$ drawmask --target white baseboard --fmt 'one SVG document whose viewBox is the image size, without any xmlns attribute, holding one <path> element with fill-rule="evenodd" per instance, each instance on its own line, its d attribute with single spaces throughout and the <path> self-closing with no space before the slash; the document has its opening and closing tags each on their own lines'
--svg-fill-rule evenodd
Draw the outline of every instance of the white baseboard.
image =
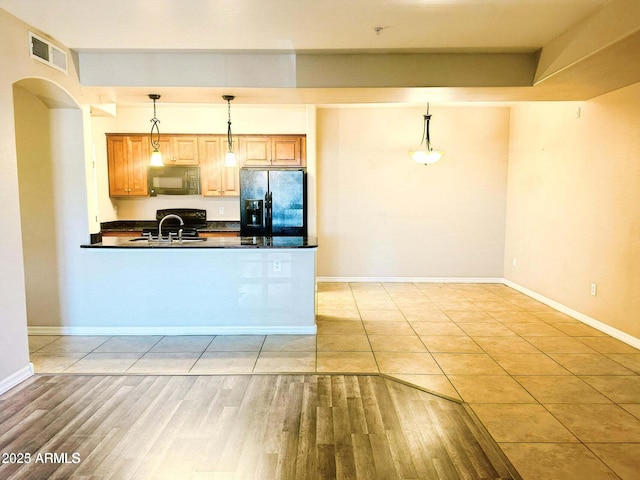
<svg viewBox="0 0 640 480">
<path fill-rule="evenodd" d="M 507 279 L 503 279 L 504 285 L 508 286 L 563 313 L 623 342 L 640 350 L 640 339 L 628 334 L 602 322 L 570 308 L 553 300 L 548 298 Z"/>
<path fill-rule="evenodd" d="M 6 378 L 0 381 L 0 395 L 8 391 L 12 388 L 34 375 L 33 364 L 30 363 L 29 365 L 24 367 L 18 371 Z"/>
<path fill-rule="evenodd" d="M 494 283 L 503 284 L 503 278 L 481 277 L 317 277 L 317 283 L 341 283 L 345 282 L 358 283 L 484 283 L 482 284 Z"/>
<path fill-rule="evenodd" d="M 28 335 L 102 335 L 106 336 L 127 335 L 163 335 L 167 336 L 188 335 L 260 335 L 283 334 L 317 334 L 316 324 L 311 326 L 219 326 L 197 327 L 100 327 L 34 326 L 28 327 Z"/>
</svg>

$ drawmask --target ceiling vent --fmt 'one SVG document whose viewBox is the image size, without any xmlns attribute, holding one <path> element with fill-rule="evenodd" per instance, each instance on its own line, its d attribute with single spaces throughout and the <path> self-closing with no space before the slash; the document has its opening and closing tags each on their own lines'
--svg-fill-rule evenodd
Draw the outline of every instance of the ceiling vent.
<svg viewBox="0 0 640 480">
<path fill-rule="evenodd" d="M 67 63 L 67 53 L 62 49 L 54 45 L 48 41 L 29 31 L 29 49 L 31 58 L 33 58 L 41 62 L 46 64 L 55 69 L 68 74 Z"/>
</svg>

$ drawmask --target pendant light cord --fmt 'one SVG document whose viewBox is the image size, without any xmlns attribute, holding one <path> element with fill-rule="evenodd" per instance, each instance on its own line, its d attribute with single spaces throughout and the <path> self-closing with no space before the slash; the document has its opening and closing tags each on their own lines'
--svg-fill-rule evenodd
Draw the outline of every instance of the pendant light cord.
<svg viewBox="0 0 640 480">
<path fill-rule="evenodd" d="M 230 105 L 230 101 L 229 99 L 227 100 L 228 104 L 228 130 L 227 135 L 228 145 L 228 149 L 231 153 L 232 149 L 232 135 L 231 122 Z"/>
<path fill-rule="evenodd" d="M 153 102 L 154 115 L 151 120 L 152 124 L 150 136 L 151 145 L 155 151 L 159 151 L 160 143 L 160 137 L 159 126 L 160 120 L 156 116 L 156 100 L 155 96 L 152 96 Z M 154 137 L 154 132 L 155 134 L 155 140 Z M 157 97 L 159 98 L 159 94 Z"/>
</svg>

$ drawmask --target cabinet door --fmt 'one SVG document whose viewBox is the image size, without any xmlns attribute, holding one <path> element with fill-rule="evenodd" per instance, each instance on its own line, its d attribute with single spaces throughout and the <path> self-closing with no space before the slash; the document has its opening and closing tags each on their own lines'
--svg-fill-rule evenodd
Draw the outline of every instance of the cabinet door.
<svg viewBox="0 0 640 480">
<path fill-rule="evenodd" d="M 203 196 L 239 196 L 239 167 L 226 167 L 224 163 L 227 149 L 227 141 L 226 136 L 218 135 L 211 135 L 209 136 L 201 136 L 198 140 L 198 154 L 200 159 L 201 189 Z M 238 145 L 235 139 L 233 145 L 234 151 L 237 151 Z"/>
<path fill-rule="evenodd" d="M 160 138 L 160 151 L 162 155 L 162 161 L 164 165 L 196 166 L 199 164 L 198 153 L 198 137 L 194 135 L 162 135 Z"/>
<path fill-rule="evenodd" d="M 201 162 L 200 172 L 201 180 L 201 191 L 203 196 L 215 196 L 220 195 L 223 189 L 222 185 L 221 168 L 221 148 L 222 139 L 218 136 L 201 136 L 198 140 L 199 155 Z"/>
<path fill-rule="evenodd" d="M 109 182 L 109 192 L 110 196 L 128 196 L 128 138 L 123 136 L 107 136 L 107 143 L 108 172 Z"/>
<path fill-rule="evenodd" d="M 150 145 L 148 136 L 129 137 L 129 183 L 128 181 L 129 196 L 146 196 L 148 193 L 147 174 L 150 157 Z"/>
<path fill-rule="evenodd" d="M 148 136 L 136 136 L 116 135 L 107 137 L 107 148 L 109 179 L 109 188 L 110 196 L 144 196 L 148 194 L 147 183 L 147 171 L 150 153 Z"/>
<path fill-rule="evenodd" d="M 306 151 L 304 137 L 300 136 L 280 136 L 272 138 L 272 166 L 293 166 L 298 167 L 306 165 Z"/>
<path fill-rule="evenodd" d="M 270 166 L 272 157 L 272 138 L 268 136 L 241 136 L 239 144 L 239 154 L 241 166 Z"/>
</svg>

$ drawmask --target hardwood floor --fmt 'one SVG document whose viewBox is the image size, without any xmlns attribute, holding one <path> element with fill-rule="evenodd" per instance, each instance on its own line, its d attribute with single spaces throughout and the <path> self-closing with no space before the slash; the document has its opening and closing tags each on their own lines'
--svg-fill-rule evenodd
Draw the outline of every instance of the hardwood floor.
<svg viewBox="0 0 640 480">
<path fill-rule="evenodd" d="M 378 375 L 101 376 L 81 375 L 38 375 L 0 397 L 0 478 L 5 479 L 235 479 L 240 480 L 369 479 L 520 479 L 507 464 L 497 446 L 461 404 L 438 397 Z M 18 463 L 10 454 L 30 454 L 29 463 Z"/>
</svg>

